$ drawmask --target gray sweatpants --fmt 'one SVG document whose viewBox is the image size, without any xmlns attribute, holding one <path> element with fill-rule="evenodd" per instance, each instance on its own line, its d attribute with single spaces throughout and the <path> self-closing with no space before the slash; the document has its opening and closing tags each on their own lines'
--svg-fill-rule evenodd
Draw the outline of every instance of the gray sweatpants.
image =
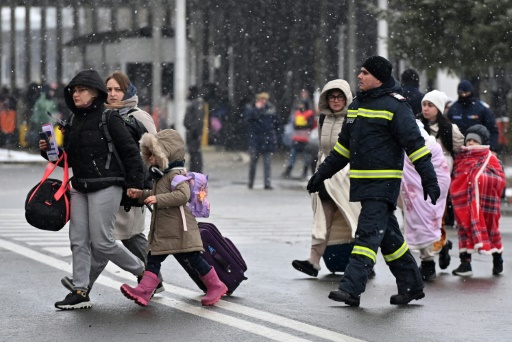
<svg viewBox="0 0 512 342">
<path fill-rule="evenodd" d="M 147 265 L 148 243 L 147 239 L 143 232 L 135 235 L 128 239 L 120 240 L 126 248 Z M 99 256 L 93 253 L 91 261 L 90 280 L 89 286 L 92 288 L 92 286 L 96 281 L 99 276 L 103 271 L 107 265 L 109 260 L 104 258 L 100 260 Z M 160 281 L 164 281 L 160 272 L 158 276 Z"/>
<path fill-rule="evenodd" d="M 122 194 L 122 188 L 117 186 L 110 187 L 90 193 L 81 193 L 72 188 L 71 193 L 71 213 L 69 235 L 71 245 L 73 265 L 73 281 L 75 290 L 87 290 L 89 284 L 91 261 L 91 253 L 92 249 L 101 259 L 108 259 L 121 268 L 137 276 L 142 274 L 144 269 L 144 263 L 130 252 L 123 246 L 116 244 L 112 236 L 116 218 Z"/>
</svg>

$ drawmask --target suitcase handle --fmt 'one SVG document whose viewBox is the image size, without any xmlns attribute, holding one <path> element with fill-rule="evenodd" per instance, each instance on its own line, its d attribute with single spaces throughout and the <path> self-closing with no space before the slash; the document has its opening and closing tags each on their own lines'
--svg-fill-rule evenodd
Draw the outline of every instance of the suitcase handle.
<svg viewBox="0 0 512 342">
<path fill-rule="evenodd" d="M 229 263 L 218 253 L 216 251 L 211 245 L 208 245 L 208 250 L 211 254 L 214 259 L 223 267 L 226 272 L 231 273 L 231 269 Z"/>
</svg>

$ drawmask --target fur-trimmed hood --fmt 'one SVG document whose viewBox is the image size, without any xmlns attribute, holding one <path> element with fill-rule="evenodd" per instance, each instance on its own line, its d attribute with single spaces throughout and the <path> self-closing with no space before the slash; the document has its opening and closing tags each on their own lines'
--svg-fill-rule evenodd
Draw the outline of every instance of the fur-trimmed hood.
<svg viewBox="0 0 512 342">
<path fill-rule="evenodd" d="M 155 136 L 149 133 L 145 133 L 140 140 L 140 146 L 143 160 L 145 164 L 150 165 L 149 161 L 149 157 L 153 154 L 156 158 L 158 164 L 158 168 L 162 171 L 168 168 L 169 162 L 179 161 L 183 161 L 185 157 L 185 144 L 183 139 L 176 130 L 169 129 L 159 131 Z"/>
<path fill-rule="evenodd" d="M 349 106 L 353 100 L 353 96 L 349 84 L 345 80 L 341 79 L 337 79 L 328 82 L 323 88 L 319 98 L 318 107 L 320 114 L 330 115 L 328 114 L 346 114 Z M 326 97 L 328 92 L 334 89 L 338 89 L 342 91 L 345 95 L 346 99 L 346 105 L 341 112 L 337 113 L 332 113 L 328 105 L 328 102 Z"/>
</svg>

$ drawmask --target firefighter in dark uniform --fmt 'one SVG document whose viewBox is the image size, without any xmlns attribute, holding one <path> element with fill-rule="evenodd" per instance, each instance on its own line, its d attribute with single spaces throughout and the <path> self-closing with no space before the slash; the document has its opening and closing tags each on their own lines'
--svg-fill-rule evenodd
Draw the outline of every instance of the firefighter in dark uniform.
<svg viewBox="0 0 512 342">
<path fill-rule="evenodd" d="M 376 261 L 376 253 L 380 247 L 387 265 L 396 279 L 398 294 L 391 296 L 390 303 L 395 305 L 404 304 L 424 297 L 422 276 L 414 259 L 401 233 L 394 213 L 400 189 L 404 158 L 404 151 L 413 163 L 422 180 L 425 201 L 429 197 L 434 205 L 439 197 L 440 192 L 435 171 L 431 162 L 431 153 L 427 148 L 416 123 L 412 111 L 405 98 L 398 94 L 401 88 L 391 75 L 392 65 L 388 60 L 380 56 L 372 56 L 365 61 L 358 76 L 360 91 L 350 106 L 336 145 L 309 181 L 307 188 L 310 193 L 319 191 L 324 180 L 331 177 L 350 162 L 350 201 L 360 201 L 362 206 L 355 236 L 355 243 L 349 263 L 339 284 L 339 290 L 330 292 L 329 298 L 353 306 L 360 306 L 360 294 L 364 292 L 369 275 Z"/>
</svg>

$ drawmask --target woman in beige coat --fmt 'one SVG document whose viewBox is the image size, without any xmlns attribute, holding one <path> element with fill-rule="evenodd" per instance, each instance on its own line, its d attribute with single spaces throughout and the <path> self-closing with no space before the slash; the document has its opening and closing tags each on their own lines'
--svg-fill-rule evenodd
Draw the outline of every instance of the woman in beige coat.
<svg viewBox="0 0 512 342">
<path fill-rule="evenodd" d="M 310 257 L 305 261 L 294 260 L 291 265 L 296 269 L 311 276 L 316 277 L 320 268 L 320 261 L 328 245 L 348 244 L 354 241 L 354 236 L 361 205 L 357 202 L 349 202 L 349 165 L 332 177 L 324 181 L 324 189 L 318 193 L 311 194 L 314 217 L 312 229 L 312 240 Z M 349 105 L 352 101 L 352 95 L 349 84 L 345 80 L 337 79 L 329 82 L 325 85 L 320 95 L 318 107 L 320 116 L 319 121 L 319 145 L 318 166 L 328 156 L 336 143 Z"/>
<path fill-rule="evenodd" d="M 185 164 L 185 145 L 183 139 L 175 130 L 167 129 L 159 132 L 155 135 L 145 133 L 142 137 L 140 145 L 142 154 L 142 158 L 146 165 L 150 166 L 150 174 L 154 181 L 153 190 L 134 190 L 128 194 L 133 198 L 140 198 L 145 204 L 153 206 L 150 230 L 148 237 L 150 250 L 148 254 L 146 270 L 138 286 L 134 288 L 126 284 L 121 285 L 121 290 L 125 296 L 142 306 L 148 305 L 152 295 L 159 282 L 158 276 L 162 262 L 172 253 L 179 262 L 188 264 L 198 273 L 206 288 L 208 293 L 201 299 L 202 305 L 214 305 L 227 291 L 227 287 L 218 277 L 214 268 L 210 266 L 200 253 L 204 250 L 197 222 L 190 210 L 186 205 L 190 196 L 190 186 L 186 180 L 177 184 L 171 192 L 171 183 L 176 175 L 186 175 Z"/>
</svg>

